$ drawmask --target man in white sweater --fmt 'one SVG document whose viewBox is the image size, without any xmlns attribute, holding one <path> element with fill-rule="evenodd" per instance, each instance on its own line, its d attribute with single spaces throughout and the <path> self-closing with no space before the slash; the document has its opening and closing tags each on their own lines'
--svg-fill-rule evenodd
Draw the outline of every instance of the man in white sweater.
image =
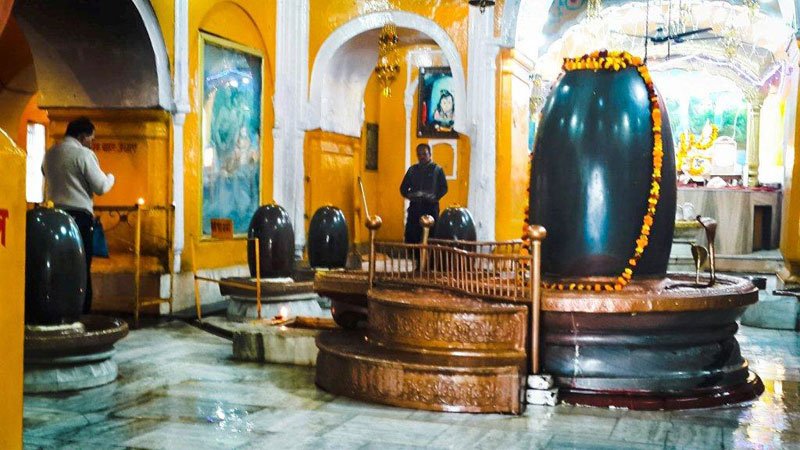
<svg viewBox="0 0 800 450">
<path fill-rule="evenodd" d="M 56 207 L 65 211 L 73 217 L 80 231 L 86 258 L 87 285 L 83 311 L 86 315 L 90 312 L 92 303 L 91 264 L 93 253 L 93 195 L 101 195 L 107 193 L 112 187 L 115 180 L 113 174 L 106 174 L 101 170 L 97 156 L 91 149 L 95 128 L 94 124 L 86 117 L 81 117 L 68 124 L 64 139 L 45 153 L 43 169 L 46 185 L 46 198 L 54 203 Z"/>
</svg>

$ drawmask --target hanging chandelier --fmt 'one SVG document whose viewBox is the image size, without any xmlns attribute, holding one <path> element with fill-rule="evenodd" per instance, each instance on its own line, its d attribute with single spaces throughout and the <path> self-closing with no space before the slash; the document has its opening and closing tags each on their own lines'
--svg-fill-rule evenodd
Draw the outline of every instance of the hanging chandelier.
<svg viewBox="0 0 800 450">
<path fill-rule="evenodd" d="M 380 84 L 383 88 L 382 93 L 385 97 L 391 97 L 391 85 L 397 77 L 400 71 L 398 49 L 398 45 L 399 41 L 395 24 L 389 23 L 382 28 L 379 38 L 379 53 L 378 62 L 374 70 Z"/>
<path fill-rule="evenodd" d="M 483 13 L 487 7 L 491 7 L 495 5 L 495 1 L 493 0 L 469 0 L 469 4 L 472 6 L 476 6 L 479 7 L 481 13 Z"/>
</svg>

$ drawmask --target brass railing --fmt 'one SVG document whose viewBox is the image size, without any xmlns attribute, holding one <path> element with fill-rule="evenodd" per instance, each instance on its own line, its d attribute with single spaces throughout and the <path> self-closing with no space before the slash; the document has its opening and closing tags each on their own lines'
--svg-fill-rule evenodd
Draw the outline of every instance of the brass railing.
<svg viewBox="0 0 800 450">
<path fill-rule="evenodd" d="M 547 234 L 543 227 L 536 225 L 528 227 L 526 237 L 530 244 L 529 251 L 524 251 L 524 241 L 486 242 L 452 241 L 428 239 L 430 229 L 433 225 L 433 217 L 425 216 L 419 221 L 423 227 L 423 241 L 419 244 L 410 244 L 391 242 L 378 242 L 375 238 L 381 223 L 380 217 L 376 216 L 367 220 L 366 226 L 370 231 L 369 288 L 379 285 L 401 285 L 438 288 L 491 300 L 517 302 L 524 302 L 531 307 L 531 371 L 536 375 L 539 371 L 539 330 L 541 294 L 541 242 Z"/>
<path fill-rule="evenodd" d="M 95 215 L 100 216 L 104 215 L 117 220 L 117 223 L 105 231 L 107 239 L 115 239 L 129 245 L 134 257 L 134 303 L 133 307 L 134 319 L 134 327 L 138 327 L 141 308 L 165 303 L 169 303 L 169 315 L 173 314 L 174 280 L 172 234 L 173 225 L 174 205 L 146 205 L 142 203 L 131 205 L 107 206 L 94 206 Z M 143 233 L 154 242 L 154 247 L 166 253 L 165 258 L 159 258 L 162 262 L 164 272 L 169 274 L 170 280 L 169 295 L 167 299 L 160 298 L 160 294 L 153 298 L 144 298 L 141 293 L 141 288 Z M 163 213 L 164 217 L 164 237 L 160 236 L 158 232 L 152 233 L 143 231 L 143 215 L 149 215 Z M 131 227 L 132 238 L 118 236 L 112 232 L 123 222 Z M 160 252 L 156 249 L 157 257 Z M 130 222 L 133 215 L 133 223 Z"/>
<path fill-rule="evenodd" d="M 458 247 L 464 250 L 472 253 L 491 254 L 500 254 L 517 255 L 521 254 L 524 241 L 520 240 L 509 240 L 507 241 L 458 241 Z M 426 242 L 431 245 L 435 245 L 452 246 L 454 241 L 430 238 Z"/>
</svg>

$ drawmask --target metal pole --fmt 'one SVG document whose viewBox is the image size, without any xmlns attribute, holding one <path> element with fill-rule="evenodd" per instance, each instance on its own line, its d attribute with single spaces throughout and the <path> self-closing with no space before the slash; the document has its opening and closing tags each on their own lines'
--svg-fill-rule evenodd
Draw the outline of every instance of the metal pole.
<svg viewBox="0 0 800 450">
<path fill-rule="evenodd" d="M 366 196 L 365 191 L 361 177 L 359 175 L 358 180 L 358 182 L 362 198 L 363 205 L 365 214 L 365 220 L 369 220 L 371 216 L 370 216 L 368 208 L 367 200 Z"/>
<path fill-rule="evenodd" d="M 261 304 L 261 278 L 260 255 L 260 242 L 259 238 L 254 238 L 255 252 L 256 278 L 256 291 L 257 313 L 257 319 L 262 319 Z"/>
<path fill-rule="evenodd" d="M 377 230 L 382 226 L 382 219 L 378 215 L 367 219 L 365 224 L 369 231 L 370 246 L 369 261 L 369 288 L 372 289 L 374 282 L 376 261 L 375 260 L 376 250 L 375 241 Z"/>
<path fill-rule="evenodd" d="M 194 287 L 194 292 L 196 308 L 196 314 L 198 321 L 202 321 L 201 302 L 200 294 L 199 289 L 199 280 L 197 275 L 196 260 L 196 246 L 194 236 L 190 235 L 191 266 L 192 268 Z"/>
<path fill-rule="evenodd" d="M 173 312 L 174 290 L 174 282 L 175 268 L 174 257 L 173 236 L 172 232 L 174 216 L 174 204 L 167 209 L 167 234 L 166 238 L 168 245 L 168 258 L 167 265 L 169 269 L 170 286 L 169 291 L 169 312 L 170 318 L 172 318 Z"/>
<path fill-rule="evenodd" d="M 531 242 L 531 271 L 530 276 L 531 290 L 530 288 L 532 317 L 531 326 L 531 343 L 532 347 L 531 356 L 531 366 L 533 374 L 538 374 L 540 370 L 540 322 L 541 300 L 541 242 L 546 236 L 546 232 L 545 228 L 539 225 L 532 225 L 528 227 L 528 236 Z"/>
<path fill-rule="evenodd" d="M 138 328 L 139 324 L 140 304 L 140 291 L 141 259 L 141 221 L 142 209 L 140 204 L 136 204 L 136 212 L 135 241 L 134 245 L 135 259 L 135 290 L 134 323 L 134 327 Z"/>
<path fill-rule="evenodd" d="M 435 220 L 431 215 L 425 215 L 420 218 L 420 224 L 423 228 L 422 241 L 422 247 L 420 250 L 420 262 L 419 264 L 420 276 L 427 267 L 427 246 L 431 228 L 434 226 Z"/>
</svg>

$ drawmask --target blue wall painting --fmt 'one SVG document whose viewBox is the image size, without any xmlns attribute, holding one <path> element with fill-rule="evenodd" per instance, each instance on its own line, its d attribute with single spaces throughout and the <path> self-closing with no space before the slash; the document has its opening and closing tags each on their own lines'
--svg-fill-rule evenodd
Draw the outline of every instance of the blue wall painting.
<svg viewBox="0 0 800 450">
<path fill-rule="evenodd" d="M 455 115 L 459 106 L 454 96 L 455 86 L 450 67 L 432 67 L 428 68 L 422 67 L 419 73 L 419 95 L 417 121 L 417 137 L 457 137 L 458 133 L 453 128 Z"/>
<path fill-rule="evenodd" d="M 211 235 L 210 218 L 227 218 L 232 220 L 235 234 L 246 233 L 252 215 L 260 202 L 262 58 L 239 47 L 204 35 L 203 48 L 203 92 L 202 129 L 203 161 L 202 194 L 202 227 L 204 235 Z"/>
</svg>

